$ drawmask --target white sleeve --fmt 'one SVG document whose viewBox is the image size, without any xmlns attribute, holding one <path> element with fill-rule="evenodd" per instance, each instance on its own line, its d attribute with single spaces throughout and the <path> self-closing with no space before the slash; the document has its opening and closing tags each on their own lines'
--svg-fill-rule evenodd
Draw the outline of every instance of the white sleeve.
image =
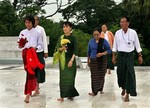
<svg viewBox="0 0 150 108">
<path fill-rule="evenodd" d="M 48 53 L 48 47 L 47 42 L 47 38 L 44 28 L 42 28 L 42 34 L 43 38 L 42 36 L 43 40 L 44 52 L 44 53 Z"/>
<path fill-rule="evenodd" d="M 115 35 L 113 45 L 112 51 L 115 52 L 117 52 L 117 37 L 115 33 Z"/>
<path fill-rule="evenodd" d="M 18 50 L 22 50 L 24 48 L 19 48 L 19 43 L 18 43 L 21 37 L 22 32 L 20 32 L 17 42 L 17 48 Z"/>
<path fill-rule="evenodd" d="M 136 30 L 134 36 L 135 36 L 134 39 L 135 37 L 135 42 L 134 43 L 136 50 L 138 53 L 142 51 L 139 40 L 138 36 L 136 32 Z"/>
<path fill-rule="evenodd" d="M 42 50 L 43 48 L 43 44 L 42 37 L 41 33 L 38 32 L 38 39 L 37 46 L 38 50 Z"/>
</svg>

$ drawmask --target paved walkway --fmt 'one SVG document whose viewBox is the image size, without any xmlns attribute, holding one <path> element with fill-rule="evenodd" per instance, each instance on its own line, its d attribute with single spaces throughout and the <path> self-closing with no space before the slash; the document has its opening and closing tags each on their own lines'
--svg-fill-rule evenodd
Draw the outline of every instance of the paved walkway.
<svg viewBox="0 0 150 108">
<path fill-rule="evenodd" d="M 61 103 L 56 100 L 59 96 L 59 73 L 57 68 L 46 68 L 47 75 L 46 78 L 46 82 L 40 86 L 41 88 L 41 93 L 38 97 L 33 97 L 30 99 L 30 103 L 27 104 L 23 102 L 24 98 L 23 89 L 24 91 L 25 76 L 25 72 L 23 68 L 22 64 L 18 65 L 0 65 L 0 108 L 150 108 L 150 67 L 136 67 L 137 87 L 138 96 L 136 97 L 130 97 L 130 102 L 126 102 L 126 104 L 123 100 L 123 97 L 120 96 L 121 89 L 118 88 L 116 74 L 116 70 L 112 71 L 112 75 L 106 74 L 105 85 L 104 90 L 105 94 L 103 95 L 98 94 L 98 95 L 94 97 L 90 97 L 87 93 L 91 91 L 90 84 L 90 71 L 88 70 L 78 70 L 76 78 L 76 87 L 80 94 L 80 96 L 75 98 L 74 101 L 70 101 L 66 99 L 63 103 Z"/>
</svg>

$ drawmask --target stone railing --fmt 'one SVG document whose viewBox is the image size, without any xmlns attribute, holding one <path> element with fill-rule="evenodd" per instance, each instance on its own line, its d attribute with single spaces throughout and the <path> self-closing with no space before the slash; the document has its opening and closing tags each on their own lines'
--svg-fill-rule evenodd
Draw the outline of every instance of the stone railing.
<svg viewBox="0 0 150 108">
<path fill-rule="evenodd" d="M 18 36 L 12 36 L 14 37 L 6 36 L 8 37 L 4 36 L 5 37 L 0 36 L 0 58 L 21 58 L 21 51 L 17 48 L 17 44 Z M 49 44 L 49 38 L 47 35 L 47 40 Z"/>
</svg>

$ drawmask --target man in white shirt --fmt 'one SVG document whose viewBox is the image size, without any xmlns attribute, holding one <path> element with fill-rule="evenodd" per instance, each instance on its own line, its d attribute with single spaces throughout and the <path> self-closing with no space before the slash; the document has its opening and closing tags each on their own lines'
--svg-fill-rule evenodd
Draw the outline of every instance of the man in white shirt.
<svg viewBox="0 0 150 108">
<path fill-rule="evenodd" d="M 48 52 L 47 39 L 46 34 L 44 28 L 38 25 L 39 23 L 39 17 L 38 16 L 34 16 L 35 22 L 35 29 L 40 33 L 42 37 L 41 41 L 42 41 L 44 46 L 42 50 L 37 50 L 37 54 L 39 61 L 43 64 L 45 64 L 44 57 L 47 58 L 48 56 Z M 39 90 L 39 83 L 44 83 L 45 81 L 45 69 L 42 70 L 42 71 L 38 69 L 36 71 L 37 85 L 37 87 L 34 94 L 32 95 L 35 96 L 40 93 Z"/>
<path fill-rule="evenodd" d="M 136 89 L 136 81 L 134 67 L 134 57 L 133 52 L 135 48 L 138 54 L 138 60 L 139 64 L 142 64 L 143 60 L 141 52 L 142 50 L 139 41 L 136 31 L 130 28 L 128 28 L 129 26 L 129 18 L 125 16 L 121 18 L 120 23 L 121 29 L 116 32 L 115 35 L 113 47 L 112 52 L 113 50 L 113 56 L 112 61 L 115 65 L 116 61 L 116 58 L 115 53 L 118 52 L 117 59 L 117 67 L 118 85 L 122 88 L 122 92 L 121 95 L 124 96 L 125 94 L 125 98 L 124 101 L 127 102 L 129 101 L 129 93 L 132 96 L 137 96 Z"/>
</svg>

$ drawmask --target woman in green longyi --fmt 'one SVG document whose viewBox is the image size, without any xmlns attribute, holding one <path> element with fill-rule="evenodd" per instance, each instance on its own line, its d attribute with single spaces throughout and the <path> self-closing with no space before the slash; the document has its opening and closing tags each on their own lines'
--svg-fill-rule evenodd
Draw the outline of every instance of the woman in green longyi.
<svg viewBox="0 0 150 108">
<path fill-rule="evenodd" d="M 59 84 L 60 88 L 60 98 L 56 100 L 63 102 L 64 100 L 64 98 L 69 98 L 67 99 L 74 100 L 72 99 L 76 96 L 79 96 L 79 94 L 74 86 L 75 85 L 76 69 L 76 63 L 75 58 L 78 52 L 77 49 L 77 41 L 75 37 L 76 36 L 73 36 L 71 32 L 72 30 L 72 24 L 69 22 L 64 22 L 63 27 L 64 35 L 63 35 L 59 38 L 55 49 L 54 55 L 54 57 L 56 52 L 57 52 L 62 56 L 57 58 L 59 58 L 60 80 Z M 63 39 L 70 41 L 65 45 L 61 45 L 62 38 Z"/>
</svg>

